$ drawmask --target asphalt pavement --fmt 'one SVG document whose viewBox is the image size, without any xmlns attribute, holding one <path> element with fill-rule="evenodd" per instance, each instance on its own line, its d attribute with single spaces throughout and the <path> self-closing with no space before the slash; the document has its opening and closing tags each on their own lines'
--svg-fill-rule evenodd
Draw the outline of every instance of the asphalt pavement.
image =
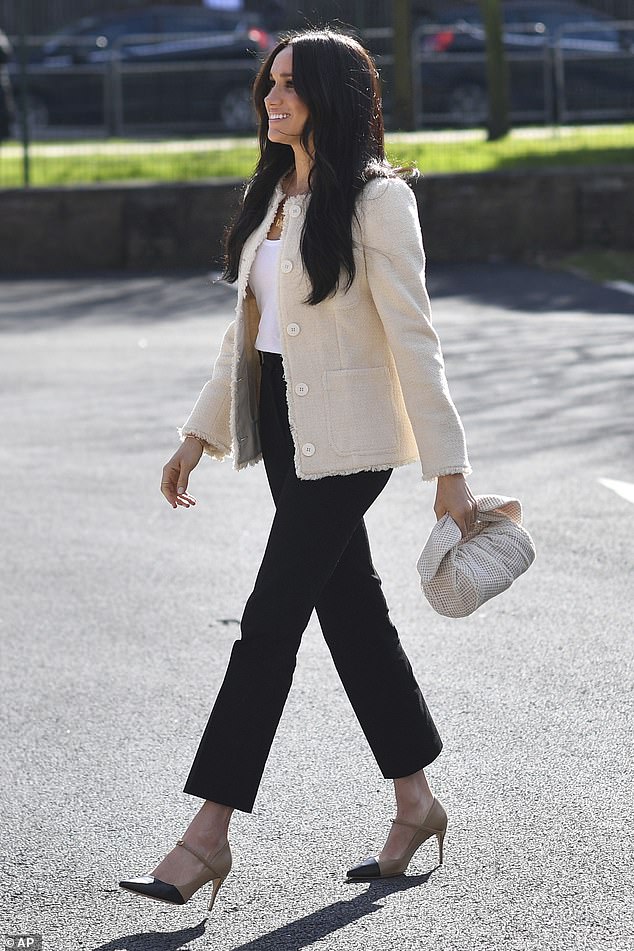
<svg viewBox="0 0 634 951">
<path fill-rule="evenodd" d="M 634 482 L 634 297 L 580 279 L 527 266 L 429 266 L 429 288 L 453 397 L 464 421 L 474 473 L 468 480 L 473 492 L 518 496 L 538 553 L 534 566 L 507 591 L 464 620 L 436 616 L 421 594 L 415 563 L 434 520 L 434 490 L 414 464 L 397 470 L 367 516 L 373 554 L 395 622 L 445 743 L 427 776 L 449 814 L 444 866 L 437 867 L 434 839 L 420 847 L 405 876 L 383 882 L 345 884 L 345 869 L 382 847 L 393 811 L 392 784 L 382 778 L 342 690 L 314 615 L 302 641 L 295 679 L 252 815 L 237 812 L 230 831 L 235 864 L 210 915 L 206 913 L 207 886 L 181 909 L 137 898 L 119 889 L 118 879 L 148 872 L 175 845 L 201 801 L 181 792 L 262 557 L 273 510 L 262 464 L 242 471 L 204 457 L 190 480 L 197 507 L 173 510 L 159 493 L 161 469 L 178 444 L 177 432 L 211 370 L 224 329 L 233 315 L 235 289 L 198 274 L 96 276 L 0 282 L 0 388 L 3 410 L 0 623 L 3 636 L 2 826 L 4 895 L 1 933 L 43 935 L 43 949 L 277 951 L 316 948 L 332 951 L 552 951 L 623 951 L 634 948 L 632 809 L 633 560 L 634 504 L 626 495 Z"/>
</svg>

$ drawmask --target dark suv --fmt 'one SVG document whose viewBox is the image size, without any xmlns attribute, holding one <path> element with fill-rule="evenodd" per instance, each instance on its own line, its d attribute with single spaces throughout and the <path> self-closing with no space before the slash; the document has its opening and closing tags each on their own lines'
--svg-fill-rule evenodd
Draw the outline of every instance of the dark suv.
<svg viewBox="0 0 634 951">
<path fill-rule="evenodd" d="M 634 38 L 631 31 L 618 29 L 613 18 L 576 3 L 541 0 L 505 0 L 502 6 L 504 24 L 503 37 L 509 67 L 511 114 L 517 120 L 565 120 L 572 116 L 581 119 L 631 119 L 634 115 Z M 441 12 L 421 18 L 416 33 L 420 58 L 419 120 L 428 125 L 442 118 L 454 124 L 482 124 L 487 114 L 484 26 L 478 4 L 440 5 Z M 560 62 L 557 66 L 556 46 L 560 49 Z"/>
<path fill-rule="evenodd" d="M 115 135 L 131 128 L 154 126 L 177 130 L 207 131 L 215 128 L 233 131 L 253 129 L 255 119 L 251 103 L 251 87 L 256 69 L 275 40 L 258 15 L 180 6 L 157 6 L 85 18 L 74 23 L 29 50 L 28 85 L 29 117 L 35 133 L 53 125 L 101 125 Z M 13 84 L 17 88 L 17 70 L 14 65 Z"/>
</svg>

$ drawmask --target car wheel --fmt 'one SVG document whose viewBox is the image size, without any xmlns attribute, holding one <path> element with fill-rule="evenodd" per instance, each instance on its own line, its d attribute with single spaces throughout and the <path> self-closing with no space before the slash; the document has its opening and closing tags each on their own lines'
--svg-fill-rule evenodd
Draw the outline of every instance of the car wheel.
<svg viewBox="0 0 634 951">
<path fill-rule="evenodd" d="M 27 94 L 26 105 L 26 115 L 29 132 L 29 136 L 35 138 L 49 128 L 49 109 L 45 102 L 38 96 L 31 94 Z M 20 94 L 16 95 L 15 112 L 13 123 L 13 130 L 15 138 L 21 138 L 22 134 L 21 110 Z"/>
<path fill-rule="evenodd" d="M 488 119 L 488 99 L 486 91 L 483 87 L 477 84 L 465 83 L 452 90 L 448 102 L 448 114 L 452 121 L 461 125 L 482 125 Z"/>
<path fill-rule="evenodd" d="M 249 88 L 228 90 L 223 96 L 220 103 L 220 117 L 223 128 L 229 131 L 242 131 L 250 129 L 254 126 L 255 118 L 255 113 L 252 101 L 252 94 Z"/>
</svg>

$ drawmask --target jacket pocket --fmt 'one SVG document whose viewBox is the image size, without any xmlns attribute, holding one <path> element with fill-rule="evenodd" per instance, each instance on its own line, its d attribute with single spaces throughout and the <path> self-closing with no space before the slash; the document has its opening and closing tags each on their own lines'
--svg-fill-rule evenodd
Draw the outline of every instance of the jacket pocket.
<svg viewBox="0 0 634 951">
<path fill-rule="evenodd" d="M 392 386 L 388 367 L 382 366 L 365 368 L 324 371 L 323 378 L 326 404 L 329 439 L 332 447 L 338 454 L 373 454 L 396 450 L 398 442 L 398 434 Z"/>
</svg>

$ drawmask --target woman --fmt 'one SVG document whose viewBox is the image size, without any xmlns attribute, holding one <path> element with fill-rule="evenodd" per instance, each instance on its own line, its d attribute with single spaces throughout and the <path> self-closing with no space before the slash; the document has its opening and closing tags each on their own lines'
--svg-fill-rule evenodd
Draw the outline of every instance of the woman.
<svg viewBox="0 0 634 951">
<path fill-rule="evenodd" d="M 429 787 L 423 770 L 440 752 L 442 743 L 391 620 L 370 553 L 363 515 L 385 486 L 394 467 L 421 460 L 423 480 L 437 479 L 435 515 L 450 513 L 465 534 L 473 525 L 477 505 L 463 478 L 470 470 L 462 425 L 448 391 L 439 341 L 432 327 L 424 278 L 424 255 L 415 198 L 409 186 L 385 159 L 378 75 L 371 57 L 354 38 L 326 29 L 286 34 L 261 67 L 253 89 L 260 122 L 260 158 L 226 243 L 225 279 L 238 282 L 237 316 L 227 330 L 211 376 L 181 432 L 182 443 L 163 470 L 162 492 L 174 508 L 196 504 L 187 490 L 189 475 L 204 453 L 222 460 L 231 450 L 237 470 L 263 459 L 276 511 L 258 576 L 241 620 L 241 631 L 183 791 L 206 800 L 177 845 L 149 874 L 119 883 L 137 894 L 181 905 L 204 883 L 214 880 L 209 907 L 232 864 L 227 832 L 234 808 L 250 813 L 291 682 L 301 636 L 315 607 L 336 668 L 384 777 L 394 779 L 397 815 L 381 853 L 349 871 L 347 877 L 360 880 L 402 874 L 417 846 L 434 834 L 441 848 L 448 817 Z"/>
</svg>

